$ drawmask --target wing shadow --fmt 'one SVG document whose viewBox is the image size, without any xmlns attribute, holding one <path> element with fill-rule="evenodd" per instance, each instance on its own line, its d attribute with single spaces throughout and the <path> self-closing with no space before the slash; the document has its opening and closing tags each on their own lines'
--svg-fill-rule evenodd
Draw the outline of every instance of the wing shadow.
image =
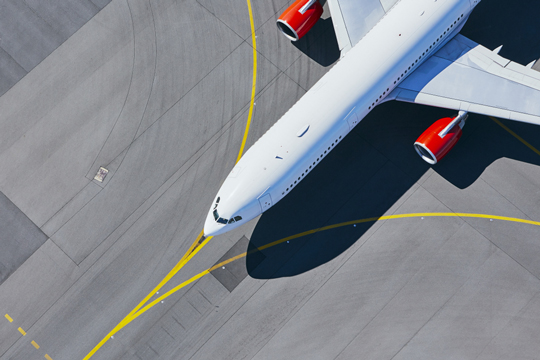
<svg viewBox="0 0 540 360">
<path fill-rule="evenodd" d="M 397 102 L 390 102 L 379 106 L 354 129 L 290 194 L 261 217 L 251 237 L 248 250 L 265 245 L 292 235 L 329 225 L 355 220 L 382 216 L 393 206 L 429 171 L 430 167 L 418 157 L 412 145 L 421 133 L 439 118 L 455 115 L 455 111 Z M 471 114 L 464 130 L 464 135 L 457 145 L 442 162 L 431 168 L 455 188 L 464 189 L 472 185 L 481 176 L 485 169 L 499 159 L 508 158 L 534 165 L 540 166 L 540 157 L 521 143 L 488 117 Z M 355 226 L 350 225 L 301 237 L 263 250 L 266 257 L 263 261 L 248 254 L 246 261 L 247 272 L 254 278 L 266 279 L 293 276 L 309 271 L 339 256 L 361 238 L 365 241 L 374 221 Z M 510 47 L 502 55 L 514 61 L 525 63 L 532 57 L 530 42 L 539 42 L 536 36 L 540 31 L 540 23 L 520 20 L 531 17 L 539 5 L 526 0 L 518 15 L 512 4 L 501 2 L 499 6 L 482 6 L 474 12 L 461 33 L 484 46 L 494 48 L 493 41 L 498 44 L 516 40 L 519 45 Z M 530 144 L 540 150 L 540 127 L 528 124 L 509 121 L 501 121 L 516 133 L 525 135 Z M 498 39 L 492 33 L 499 21 L 509 21 L 508 14 L 515 14 L 516 28 L 509 32 L 497 32 Z M 515 39 L 517 33 L 524 31 L 524 38 Z M 523 8 L 530 8 L 524 14 Z M 534 24 L 534 32 L 529 28 Z"/>
</svg>

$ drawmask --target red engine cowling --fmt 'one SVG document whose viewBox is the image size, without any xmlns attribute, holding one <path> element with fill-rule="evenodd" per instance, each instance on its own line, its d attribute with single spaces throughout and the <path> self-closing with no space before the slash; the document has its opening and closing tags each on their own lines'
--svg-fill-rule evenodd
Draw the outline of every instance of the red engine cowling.
<svg viewBox="0 0 540 360">
<path fill-rule="evenodd" d="M 303 37 L 315 24 L 323 13 L 323 9 L 320 3 L 316 0 L 297 0 L 286 10 L 282 14 L 277 21 L 277 25 L 280 31 L 288 38 L 293 41 L 296 41 Z"/>
<path fill-rule="evenodd" d="M 444 118 L 437 121 L 426 130 L 417 140 L 414 144 L 415 149 L 422 159 L 431 164 L 435 164 L 441 160 L 455 145 L 462 135 L 462 129 L 464 125 L 467 114 L 464 113 L 455 118 Z"/>
</svg>

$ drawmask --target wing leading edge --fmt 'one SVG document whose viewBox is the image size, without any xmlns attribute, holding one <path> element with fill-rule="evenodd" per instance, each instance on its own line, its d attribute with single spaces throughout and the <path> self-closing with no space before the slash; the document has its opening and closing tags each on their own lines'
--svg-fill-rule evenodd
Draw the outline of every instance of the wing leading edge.
<svg viewBox="0 0 540 360">
<path fill-rule="evenodd" d="M 419 67 L 390 94 L 388 98 L 401 101 L 459 110 L 540 125 L 540 72 L 532 69 L 528 66 L 523 66 L 497 55 L 498 50 L 492 51 L 476 43 L 461 35 L 457 36 Z"/>
</svg>

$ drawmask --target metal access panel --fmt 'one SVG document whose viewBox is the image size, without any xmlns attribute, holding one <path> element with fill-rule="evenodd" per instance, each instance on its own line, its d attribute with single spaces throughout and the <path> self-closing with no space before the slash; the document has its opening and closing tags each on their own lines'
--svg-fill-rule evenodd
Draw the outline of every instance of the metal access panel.
<svg viewBox="0 0 540 360">
<path fill-rule="evenodd" d="M 262 212 L 264 212 L 272 206 L 272 202 L 270 194 L 267 194 L 258 199 L 261 207 Z"/>
</svg>

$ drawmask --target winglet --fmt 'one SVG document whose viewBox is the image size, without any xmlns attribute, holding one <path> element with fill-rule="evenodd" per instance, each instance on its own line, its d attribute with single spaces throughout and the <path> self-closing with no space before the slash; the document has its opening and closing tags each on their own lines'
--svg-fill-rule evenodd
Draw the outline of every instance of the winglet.
<svg viewBox="0 0 540 360">
<path fill-rule="evenodd" d="M 532 67 L 536 64 L 537 60 L 535 60 L 533 61 L 526 66 L 526 68 L 532 69 Z"/>
<path fill-rule="evenodd" d="M 501 46 L 500 46 L 492 51 L 494 52 L 492 53 L 498 54 L 499 54 L 499 53 L 501 50 L 503 46 L 502 44 Z"/>
</svg>

